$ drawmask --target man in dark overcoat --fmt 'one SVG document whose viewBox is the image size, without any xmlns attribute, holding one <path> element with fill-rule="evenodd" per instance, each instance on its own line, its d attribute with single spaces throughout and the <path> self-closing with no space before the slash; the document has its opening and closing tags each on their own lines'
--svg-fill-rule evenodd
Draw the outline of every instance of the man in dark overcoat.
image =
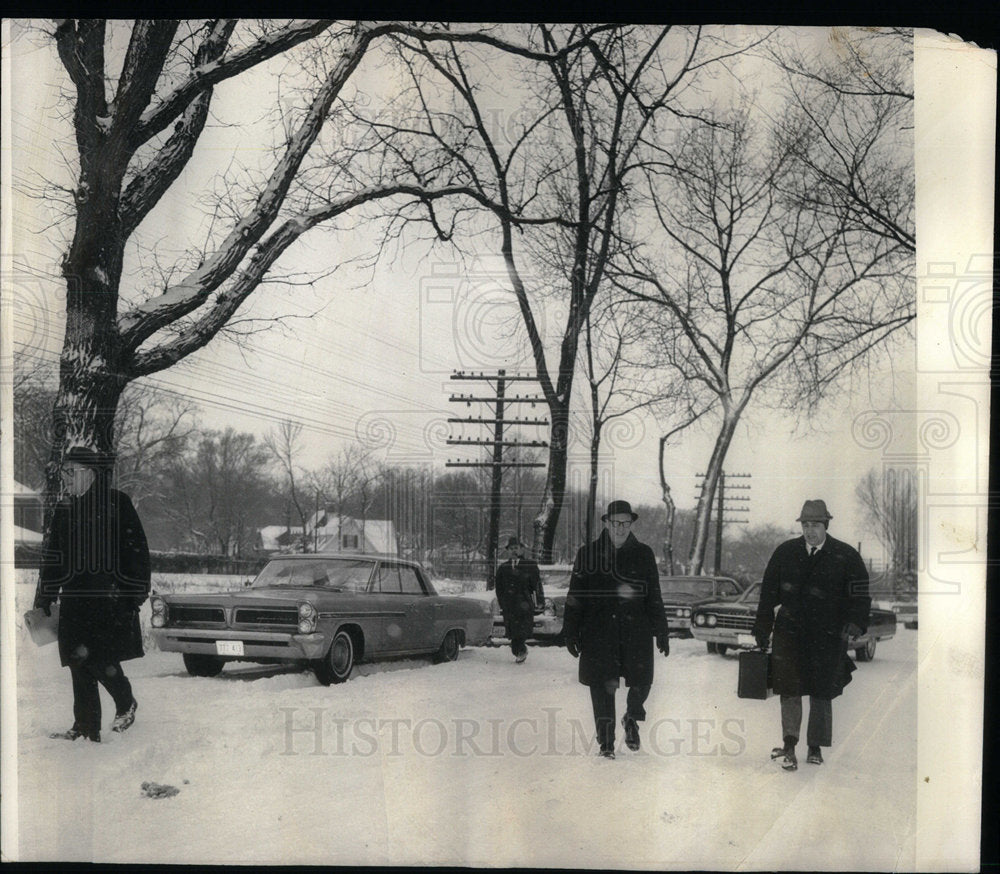
<svg viewBox="0 0 1000 874">
<path fill-rule="evenodd" d="M 780 758 L 786 771 L 797 769 L 795 746 L 800 735 L 803 694 L 811 697 L 807 730 L 808 763 L 822 764 L 821 748 L 832 744 L 832 699 L 840 695 L 856 667 L 846 652 L 849 638 L 862 634 L 867 628 L 871 602 L 867 569 L 858 551 L 827 534 L 831 517 L 823 500 L 806 500 L 797 521 L 801 522 L 802 536 L 782 543 L 774 552 L 765 570 L 753 633 L 759 646 L 765 650 L 773 628 L 773 648 L 771 668 L 773 690 L 780 696 L 783 746 L 772 749 L 772 758 Z"/>
<path fill-rule="evenodd" d="M 511 643 L 511 650 L 517 663 L 523 663 L 527 656 L 526 640 L 532 634 L 536 607 L 540 609 L 544 606 L 544 593 L 538 565 L 534 560 L 524 558 L 524 545 L 517 536 L 511 536 L 506 543 L 507 559 L 497 569 L 495 585 L 497 597 Z"/>
<path fill-rule="evenodd" d="M 115 702 L 116 712 L 111 730 L 121 732 L 133 724 L 137 703 L 120 663 L 144 655 L 138 611 L 150 590 L 150 563 L 147 542 L 138 514 L 128 496 L 111 486 L 113 459 L 86 447 L 72 447 L 65 453 L 61 469 L 65 495 L 53 512 L 46 556 L 40 571 L 34 606 L 48 610 L 59 600 L 58 645 L 62 664 L 70 668 L 74 700 L 74 723 L 69 730 L 51 736 L 73 740 L 83 737 L 95 742 L 100 740 L 101 706 L 98 684 L 103 685 Z"/>
<path fill-rule="evenodd" d="M 629 528 L 638 517 L 627 501 L 611 501 L 602 519 L 606 526 L 598 539 L 580 548 L 575 559 L 564 613 L 564 634 L 569 652 L 579 659 L 579 682 L 589 687 L 601 756 L 614 759 L 615 755 L 615 694 L 622 677 L 629 688 L 623 722 L 627 747 L 638 751 L 640 743 L 637 723 L 645 719 L 644 705 L 653 681 L 653 640 L 664 657 L 669 654 L 668 632 L 654 553 L 648 546 L 638 541 Z"/>
</svg>

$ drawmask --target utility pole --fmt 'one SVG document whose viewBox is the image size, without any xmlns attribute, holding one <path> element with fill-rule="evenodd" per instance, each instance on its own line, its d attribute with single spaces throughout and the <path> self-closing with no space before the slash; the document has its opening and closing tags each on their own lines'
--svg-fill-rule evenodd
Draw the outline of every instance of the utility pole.
<svg viewBox="0 0 1000 874">
<path fill-rule="evenodd" d="M 749 520 L 741 515 L 749 513 L 750 496 L 726 496 L 727 487 L 729 491 L 748 491 L 752 488 L 750 484 L 728 484 L 726 479 L 750 479 L 752 474 L 730 474 L 723 470 L 719 478 L 717 497 L 714 568 L 714 574 L 718 576 L 721 572 L 722 550 L 722 529 L 724 524 L 748 524 Z M 705 474 L 697 474 L 702 479 Z"/>
<path fill-rule="evenodd" d="M 502 468 L 545 467 L 542 462 L 503 461 L 504 449 L 510 447 L 546 447 L 548 442 L 535 440 L 530 442 L 505 439 L 504 429 L 509 425 L 543 427 L 549 425 L 546 418 L 523 419 L 506 417 L 507 405 L 526 403 L 533 405 L 544 402 L 544 398 L 536 396 L 507 395 L 509 383 L 537 381 L 536 377 L 525 375 L 507 375 L 505 370 L 499 370 L 496 375 L 458 371 L 452 374 L 451 379 L 496 383 L 495 395 L 460 394 L 449 397 L 449 402 L 463 402 L 470 407 L 474 403 L 491 405 L 493 416 L 461 417 L 448 418 L 448 422 L 454 424 L 494 425 L 491 439 L 455 438 L 450 436 L 446 441 L 449 445 L 492 447 L 491 461 L 446 460 L 446 467 L 478 468 L 491 467 L 491 488 L 489 524 L 487 539 L 487 589 L 493 589 L 501 510 Z"/>
</svg>

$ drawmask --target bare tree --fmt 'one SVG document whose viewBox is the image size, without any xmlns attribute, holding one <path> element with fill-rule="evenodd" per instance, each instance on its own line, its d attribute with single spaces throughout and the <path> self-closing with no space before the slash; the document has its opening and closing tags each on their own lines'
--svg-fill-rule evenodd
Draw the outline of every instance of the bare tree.
<svg viewBox="0 0 1000 874">
<path fill-rule="evenodd" d="M 865 29 L 833 28 L 829 33 L 834 50 L 826 61 L 778 38 L 769 43 L 768 55 L 784 73 L 788 108 L 778 121 L 777 131 L 809 178 L 809 184 L 802 189 L 802 196 L 815 210 L 845 213 L 857 227 L 885 236 L 914 253 L 915 249 L 914 210 L 915 178 L 907 162 L 899 162 L 898 154 L 913 151 L 913 29 L 891 28 Z"/>
<path fill-rule="evenodd" d="M 404 156 L 373 153 L 374 144 L 356 141 L 349 124 L 340 125 L 345 87 L 374 44 L 389 34 L 457 41 L 490 39 L 489 35 L 443 26 L 423 28 L 402 23 L 298 21 L 276 23 L 217 18 L 207 21 L 60 19 L 51 34 L 67 77 L 75 146 L 71 217 L 74 232 L 61 266 L 66 285 L 66 328 L 54 414 L 54 437 L 46 476 L 52 493 L 58 490 L 58 464 L 71 441 L 105 450 L 114 444 L 114 419 L 124 387 L 136 379 L 162 371 L 205 346 L 229 326 L 240 308 L 268 277 L 281 256 L 308 231 L 370 202 L 400 196 L 400 207 L 427 199 Z M 267 118 L 275 124 L 260 140 L 265 161 L 260 172 L 233 162 L 210 182 L 195 216 L 201 237 L 180 258 L 162 251 L 162 282 L 145 285 L 141 273 L 125 272 L 127 258 L 136 258 L 137 248 L 154 246 L 141 227 L 182 176 L 207 130 L 216 91 L 246 83 L 242 98 L 260 101 L 259 77 L 279 55 L 291 82 Z"/>
<path fill-rule="evenodd" d="M 197 433 L 199 411 L 197 406 L 186 398 L 169 393 L 140 381 L 129 385 L 122 394 L 116 416 L 116 478 L 121 488 L 128 492 L 139 511 L 151 500 L 162 497 L 159 488 L 160 474 L 178 459 Z"/>
<path fill-rule="evenodd" d="M 339 548 L 343 523 L 347 515 L 348 504 L 357 487 L 358 479 L 358 458 L 364 451 L 362 447 L 356 444 L 350 444 L 331 455 L 321 470 L 311 475 L 312 484 L 317 496 L 318 514 L 314 522 L 315 528 L 326 527 L 329 523 L 320 524 L 323 520 L 327 520 L 331 512 L 337 521 L 337 536 Z"/>
<path fill-rule="evenodd" d="M 880 470 L 870 469 L 857 485 L 855 492 L 857 500 L 864 510 L 869 528 L 884 549 L 889 570 L 899 574 L 912 574 L 916 572 L 918 512 L 918 489 L 915 469 L 903 467 L 897 467 Z"/>
<path fill-rule="evenodd" d="M 650 204 L 663 238 L 673 245 L 666 256 L 632 255 L 616 280 L 625 291 L 651 304 L 678 330 L 678 342 L 664 353 L 710 401 L 720 425 L 697 506 L 697 524 L 689 558 L 690 572 L 701 572 L 708 536 L 712 503 L 723 463 L 740 419 L 757 394 L 768 396 L 783 409 L 805 410 L 820 399 L 841 375 L 880 349 L 894 332 L 907 326 L 915 317 L 910 254 L 898 240 L 856 228 L 849 210 L 815 211 L 800 197 L 787 195 L 804 181 L 790 150 L 781 142 L 769 144 L 757 134 L 745 110 L 712 126 L 694 128 L 677 151 L 649 168 Z"/>
<path fill-rule="evenodd" d="M 663 397 L 651 390 L 653 382 L 648 374 L 648 362 L 634 359 L 631 351 L 637 347 L 645 348 L 646 325 L 642 319 L 636 317 L 640 309 L 634 299 L 609 294 L 588 311 L 585 323 L 581 353 L 589 400 L 590 426 L 590 473 L 584 537 L 588 541 L 594 538 L 596 530 L 596 510 L 602 440 L 609 425 L 641 410 L 663 404 Z M 668 505 L 668 521 L 671 514 Z"/>
<path fill-rule="evenodd" d="M 549 562 L 566 489 L 571 397 L 580 343 L 589 311 L 604 284 L 609 255 L 626 234 L 623 228 L 633 176 L 638 176 L 646 135 L 653 136 L 656 123 L 688 114 L 678 96 L 700 69 L 739 49 L 704 37 L 699 28 L 597 28 L 539 25 L 528 28 L 524 41 L 544 55 L 521 73 L 517 119 L 497 130 L 491 93 L 511 80 L 509 58 L 472 57 L 451 47 L 441 49 L 407 43 L 426 63 L 409 62 L 413 89 L 423 112 L 406 129 L 438 145 L 441 157 L 468 187 L 461 194 L 493 221 L 466 207 L 458 207 L 447 223 L 436 214 L 434 228 L 452 240 L 463 231 L 480 246 L 484 236 L 499 253 L 521 316 L 550 419 L 549 461 L 545 489 L 535 523 L 535 553 Z M 555 355 L 548 355 L 538 312 L 555 298 L 565 305 Z M 437 93 L 439 88 L 450 89 L 451 104 Z"/>
<path fill-rule="evenodd" d="M 378 494 L 380 486 L 386 475 L 386 466 L 373 453 L 370 449 L 362 447 L 355 457 L 355 481 L 353 494 L 359 510 L 361 526 L 361 539 L 364 544 L 366 522 L 370 511 Z"/>
<path fill-rule="evenodd" d="M 188 543 L 195 548 L 233 557 L 251 554 L 258 528 L 268 516 L 271 485 L 265 473 L 270 454 L 252 435 L 229 429 L 205 432 L 195 448 L 184 456 L 171 473 L 171 486 L 168 512 L 186 530 Z"/>
<path fill-rule="evenodd" d="M 282 472 L 289 509 L 294 511 L 297 524 L 304 532 L 311 513 L 307 495 L 303 491 L 302 482 L 305 475 L 296 462 L 301 450 L 302 424 L 283 419 L 262 441 L 277 462 Z"/>
</svg>

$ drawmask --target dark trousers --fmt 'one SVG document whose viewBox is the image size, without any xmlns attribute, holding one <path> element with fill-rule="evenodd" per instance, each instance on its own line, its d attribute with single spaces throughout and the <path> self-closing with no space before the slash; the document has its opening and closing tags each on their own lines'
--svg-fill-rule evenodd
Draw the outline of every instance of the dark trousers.
<svg viewBox="0 0 1000 874">
<path fill-rule="evenodd" d="M 618 687 L 618 680 L 613 680 L 606 683 L 589 686 L 594 715 L 598 741 L 602 749 L 613 749 L 615 741 L 616 714 L 615 709 L 615 693 Z M 644 720 L 646 715 L 644 704 L 651 689 L 651 685 L 635 685 L 629 687 L 626 702 L 626 716 L 638 721 Z"/>
<path fill-rule="evenodd" d="M 97 734 L 101 727 L 101 706 L 98 684 L 103 685 L 113 699 L 116 707 L 116 715 L 128 710 L 133 700 L 130 682 L 125 676 L 119 662 L 96 662 L 89 660 L 77 665 L 70 665 L 74 698 L 74 727 L 88 736 Z"/>
<path fill-rule="evenodd" d="M 832 700 L 810 696 L 809 717 L 807 727 L 807 746 L 832 746 Z M 783 737 L 799 738 L 803 713 L 802 696 L 780 696 L 782 728 Z"/>
<path fill-rule="evenodd" d="M 516 656 L 527 652 L 526 638 L 522 636 L 512 635 L 511 638 L 511 650 L 513 655 Z"/>
</svg>

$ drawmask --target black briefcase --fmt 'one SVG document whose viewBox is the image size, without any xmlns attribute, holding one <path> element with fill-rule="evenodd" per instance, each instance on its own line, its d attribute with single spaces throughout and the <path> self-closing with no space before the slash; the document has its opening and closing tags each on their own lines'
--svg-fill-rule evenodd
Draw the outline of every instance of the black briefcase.
<svg viewBox="0 0 1000 874">
<path fill-rule="evenodd" d="M 770 657 L 768 653 L 760 650 L 740 651 L 739 656 L 738 698 L 766 699 L 770 693 L 769 670 Z"/>
</svg>

